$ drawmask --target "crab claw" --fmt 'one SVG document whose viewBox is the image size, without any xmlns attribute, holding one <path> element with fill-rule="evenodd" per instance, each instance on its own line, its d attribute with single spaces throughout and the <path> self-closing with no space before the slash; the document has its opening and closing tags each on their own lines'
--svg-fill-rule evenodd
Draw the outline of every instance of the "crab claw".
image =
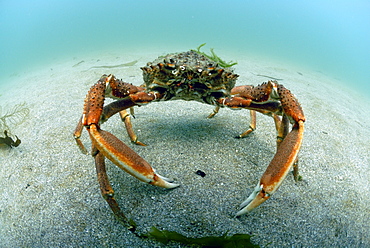
<svg viewBox="0 0 370 248">
<path fill-rule="evenodd" d="M 135 152 L 116 137 L 110 133 L 106 131 L 99 129 L 95 124 L 91 124 L 89 129 L 89 133 L 94 146 L 106 157 L 110 160 L 116 165 L 123 170 L 140 180 L 147 183 L 161 187 L 166 188 L 174 188 L 179 186 L 179 184 L 172 183 L 170 179 L 164 177 L 157 174 L 147 161 L 146 161 Z"/>
<path fill-rule="evenodd" d="M 259 185 L 261 184 L 259 182 L 249 197 L 243 202 L 242 202 L 240 206 L 241 210 L 238 212 L 237 212 L 236 216 L 239 216 L 247 213 L 261 204 L 269 198 L 269 195 L 267 195 L 267 196 L 262 193 L 263 187 L 263 185 Z"/>
<path fill-rule="evenodd" d="M 296 160 L 301 144 L 302 143 L 304 126 L 303 121 L 298 121 L 293 127 L 291 131 L 285 138 L 279 146 L 277 151 L 274 157 L 267 168 L 256 187 L 252 193 L 241 205 L 241 210 L 237 212 L 236 217 L 247 213 L 257 207 L 269 198 L 279 187 L 284 180 Z"/>
</svg>

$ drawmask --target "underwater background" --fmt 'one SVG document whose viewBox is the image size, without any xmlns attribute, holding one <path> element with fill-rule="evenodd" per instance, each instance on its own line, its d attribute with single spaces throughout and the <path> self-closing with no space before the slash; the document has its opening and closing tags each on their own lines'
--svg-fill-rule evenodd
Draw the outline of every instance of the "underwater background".
<svg viewBox="0 0 370 248">
<path fill-rule="evenodd" d="M 357 0 L 321 1 L 286 1 L 203 0 L 171 1 L 167 0 L 151 1 L 85 1 L 58 1 L 52 0 L 44 1 L 0 0 L 0 54 L 1 58 L 0 73 L 0 84 L 4 84 L 9 76 L 33 70 L 38 67 L 45 67 L 56 61 L 89 54 L 113 51 L 122 56 L 125 51 L 142 51 L 154 49 L 169 52 L 185 51 L 206 42 L 209 47 L 214 47 L 219 54 L 231 54 L 237 62 L 238 54 L 274 60 L 278 63 L 293 64 L 329 75 L 370 97 L 370 48 L 370 2 Z"/>
<path fill-rule="evenodd" d="M 108 176 L 122 211 L 136 222 L 138 233 L 145 233 L 155 227 L 161 231 L 173 231 L 191 238 L 223 237 L 227 234 L 252 234 L 253 243 L 266 247 L 370 247 L 370 119 L 369 60 L 370 4 L 366 1 L 245 1 L 207 1 L 138 1 L 54 1 L 34 1 L 0 0 L 0 247 L 116 247 L 160 247 L 159 240 L 135 236 L 117 221 L 107 203 L 101 196 L 92 157 L 81 153 L 72 135 L 83 111 L 84 97 L 92 85 L 104 73 L 111 73 L 135 85 L 142 83 L 141 66 L 160 55 L 193 49 L 206 42 L 202 51 L 208 53 L 211 47 L 225 61 L 236 61 L 235 72 L 240 75 L 237 84 L 258 84 L 273 77 L 280 81 L 297 96 L 306 116 L 304 140 L 299 154 L 301 181 L 296 183 L 290 174 L 275 195 L 267 202 L 246 216 L 234 218 L 240 203 L 246 199 L 276 152 L 276 127 L 269 116 L 257 114 L 257 131 L 244 139 L 233 138 L 247 129 L 250 122 L 249 111 L 232 111 L 224 108 L 212 119 L 206 118 L 215 107 L 197 102 L 174 101 L 149 104 L 141 108 L 135 108 L 135 118 L 131 120 L 139 139 L 149 146 L 137 146 L 131 143 L 118 116 L 113 117 L 102 126 L 137 152 L 161 174 L 173 179 L 182 186 L 169 192 L 140 182 L 107 161 Z M 89 151 L 93 146 L 85 130 L 80 139 Z M 13 144 L 5 137 L 9 133 L 18 143 Z M 181 247 L 178 243 L 172 242 L 165 247 Z"/>
</svg>

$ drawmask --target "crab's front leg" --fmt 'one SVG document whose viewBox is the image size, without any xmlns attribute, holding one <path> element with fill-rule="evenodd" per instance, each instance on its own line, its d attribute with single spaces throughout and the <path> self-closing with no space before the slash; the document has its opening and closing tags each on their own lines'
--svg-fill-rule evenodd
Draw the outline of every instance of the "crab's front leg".
<svg viewBox="0 0 370 248">
<path fill-rule="evenodd" d="M 85 99 L 84 111 L 74 133 L 74 136 L 78 145 L 83 152 L 87 152 L 79 138 L 81 134 L 83 126 L 88 130 L 92 143 L 93 150 L 92 154 L 95 158 L 96 168 L 102 194 L 105 199 L 118 219 L 128 224 L 128 220 L 120 210 L 118 205 L 114 197 L 114 192 L 109 183 L 105 168 L 105 156 L 120 168 L 138 179 L 147 183 L 166 188 L 173 188 L 180 185 L 172 183 L 168 179 L 156 174 L 153 168 L 141 157 L 134 151 L 112 134 L 106 131 L 100 129 L 100 124 L 116 113 L 139 104 L 144 104 L 153 100 L 158 96 L 144 92 L 136 86 L 124 83 L 113 76 L 108 76 L 104 75 L 89 91 Z M 122 97 L 122 99 L 111 103 L 103 108 L 105 96 L 117 99 Z M 132 226 L 128 227 L 132 230 Z"/>
<path fill-rule="evenodd" d="M 290 91 L 283 86 L 279 85 L 275 82 L 271 82 L 261 85 L 267 89 L 260 92 L 250 91 L 256 95 L 246 96 L 238 96 L 222 100 L 222 104 L 232 108 L 246 108 L 274 116 L 276 126 L 278 130 L 278 147 L 275 155 L 251 195 L 241 205 L 241 209 L 236 215 L 238 216 L 247 213 L 261 204 L 269 198 L 279 187 L 294 164 L 297 160 L 298 153 L 302 143 L 305 117 L 299 103 Z M 287 134 L 287 129 L 289 125 L 288 118 L 293 124 L 291 131 Z M 283 115 L 282 121 L 276 120 L 276 113 Z M 260 95 L 267 97 L 261 101 L 258 101 Z M 281 101 L 268 101 L 272 98 Z"/>
<path fill-rule="evenodd" d="M 112 134 L 106 131 L 100 129 L 99 124 L 103 111 L 103 107 L 105 96 L 113 98 L 124 98 L 118 102 L 117 106 L 113 106 L 112 109 L 105 114 L 104 118 L 107 118 L 115 113 L 139 104 L 147 103 L 154 100 L 157 97 L 153 94 L 137 91 L 134 86 L 122 82 L 111 75 L 96 83 L 89 91 L 85 101 L 82 123 L 88 130 L 94 147 L 106 157 L 123 170 L 140 180 L 147 183 L 166 188 L 172 188 L 180 185 L 172 183 L 165 178 L 155 173 L 151 165 L 129 147 Z"/>
<path fill-rule="evenodd" d="M 267 168 L 256 187 L 252 193 L 241 205 L 241 210 L 236 214 L 237 216 L 245 214 L 249 212 L 261 204 L 269 198 L 279 187 L 284 180 L 286 176 L 289 172 L 296 160 L 302 142 L 304 127 L 303 120 L 301 120 L 294 125 L 291 131 L 280 144 L 274 157 Z"/>
<path fill-rule="evenodd" d="M 237 213 L 237 216 L 247 213 L 267 200 L 279 187 L 287 175 L 298 159 L 298 153 L 302 144 L 305 118 L 301 107 L 297 100 L 291 92 L 282 85 L 272 82 L 280 100 L 283 111 L 283 120 L 280 125 L 278 134 L 282 134 L 282 141 L 278 141 L 278 147 L 276 153 L 253 192 L 241 206 L 242 209 Z M 286 135 L 286 130 L 289 124 L 287 117 L 294 124 L 290 132 Z"/>
</svg>

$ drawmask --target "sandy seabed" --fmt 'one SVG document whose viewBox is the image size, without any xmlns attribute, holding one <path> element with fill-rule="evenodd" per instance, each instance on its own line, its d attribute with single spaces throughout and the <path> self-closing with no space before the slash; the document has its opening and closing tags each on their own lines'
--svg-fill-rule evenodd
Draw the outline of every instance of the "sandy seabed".
<svg viewBox="0 0 370 248">
<path fill-rule="evenodd" d="M 172 178 L 182 186 L 170 191 L 142 183 L 107 161 L 108 173 L 118 201 L 124 213 L 137 222 L 140 231 L 145 232 L 152 226 L 194 237 L 240 233 L 253 234 L 253 242 L 264 247 L 370 247 L 370 241 L 370 117 L 369 102 L 320 72 L 304 71 L 284 66 L 239 57 L 235 72 L 240 74 L 238 84 L 258 84 L 268 80 L 263 75 L 275 77 L 295 94 L 303 107 L 307 120 L 304 140 L 300 154 L 300 172 L 304 180 L 296 183 L 290 173 L 276 194 L 249 215 L 235 218 L 239 205 L 251 192 L 275 153 L 275 133 L 273 121 L 269 116 L 258 115 L 257 130 L 245 139 L 234 139 L 236 135 L 246 130 L 249 124 L 249 112 L 223 109 L 212 119 L 206 118 L 214 107 L 195 102 L 175 101 L 155 103 L 135 109 L 134 129 L 147 147 L 139 147 L 130 143 L 119 117 L 115 116 L 102 126 L 129 145 L 149 162 L 162 175 Z M 136 237 L 117 221 L 101 195 L 95 173 L 93 158 L 81 153 L 75 144 L 72 133 L 82 112 L 84 98 L 89 88 L 104 73 L 112 73 L 126 81 L 139 86 L 142 82 L 140 66 L 164 53 L 141 54 L 133 52 L 119 57 L 112 54 L 96 57 L 77 58 L 53 64 L 42 70 L 13 76 L 0 86 L 0 102 L 3 107 L 25 102 L 31 111 L 27 121 L 11 130 L 23 141 L 18 148 L 1 147 L 0 155 L 0 247 L 165 247 L 155 241 Z M 90 67 L 128 63 L 138 59 L 137 65 L 110 69 Z M 86 146 L 91 147 L 85 130 L 81 139 Z M 203 178 L 196 174 L 197 169 L 204 171 L 207 175 Z M 183 247 L 177 243 L 170 243 L 167 247 Z"/>
</svg>

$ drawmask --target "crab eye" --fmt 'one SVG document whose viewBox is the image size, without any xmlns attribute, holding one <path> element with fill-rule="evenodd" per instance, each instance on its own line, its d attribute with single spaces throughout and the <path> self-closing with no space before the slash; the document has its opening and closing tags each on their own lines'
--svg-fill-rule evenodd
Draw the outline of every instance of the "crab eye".
<svg viewBox="0 0 370 248">
<path fill-rule="evenodd" d="M 172 74 L 177 75 L 178 74 L 178 70 L 172 70 Z"/>
<path fill-rule="evenodd" d="M 185 70 L 186 68 L 186 67 L 182 65 L 183 66 L 178 67 L 182 70 Z"/>
</svg>

